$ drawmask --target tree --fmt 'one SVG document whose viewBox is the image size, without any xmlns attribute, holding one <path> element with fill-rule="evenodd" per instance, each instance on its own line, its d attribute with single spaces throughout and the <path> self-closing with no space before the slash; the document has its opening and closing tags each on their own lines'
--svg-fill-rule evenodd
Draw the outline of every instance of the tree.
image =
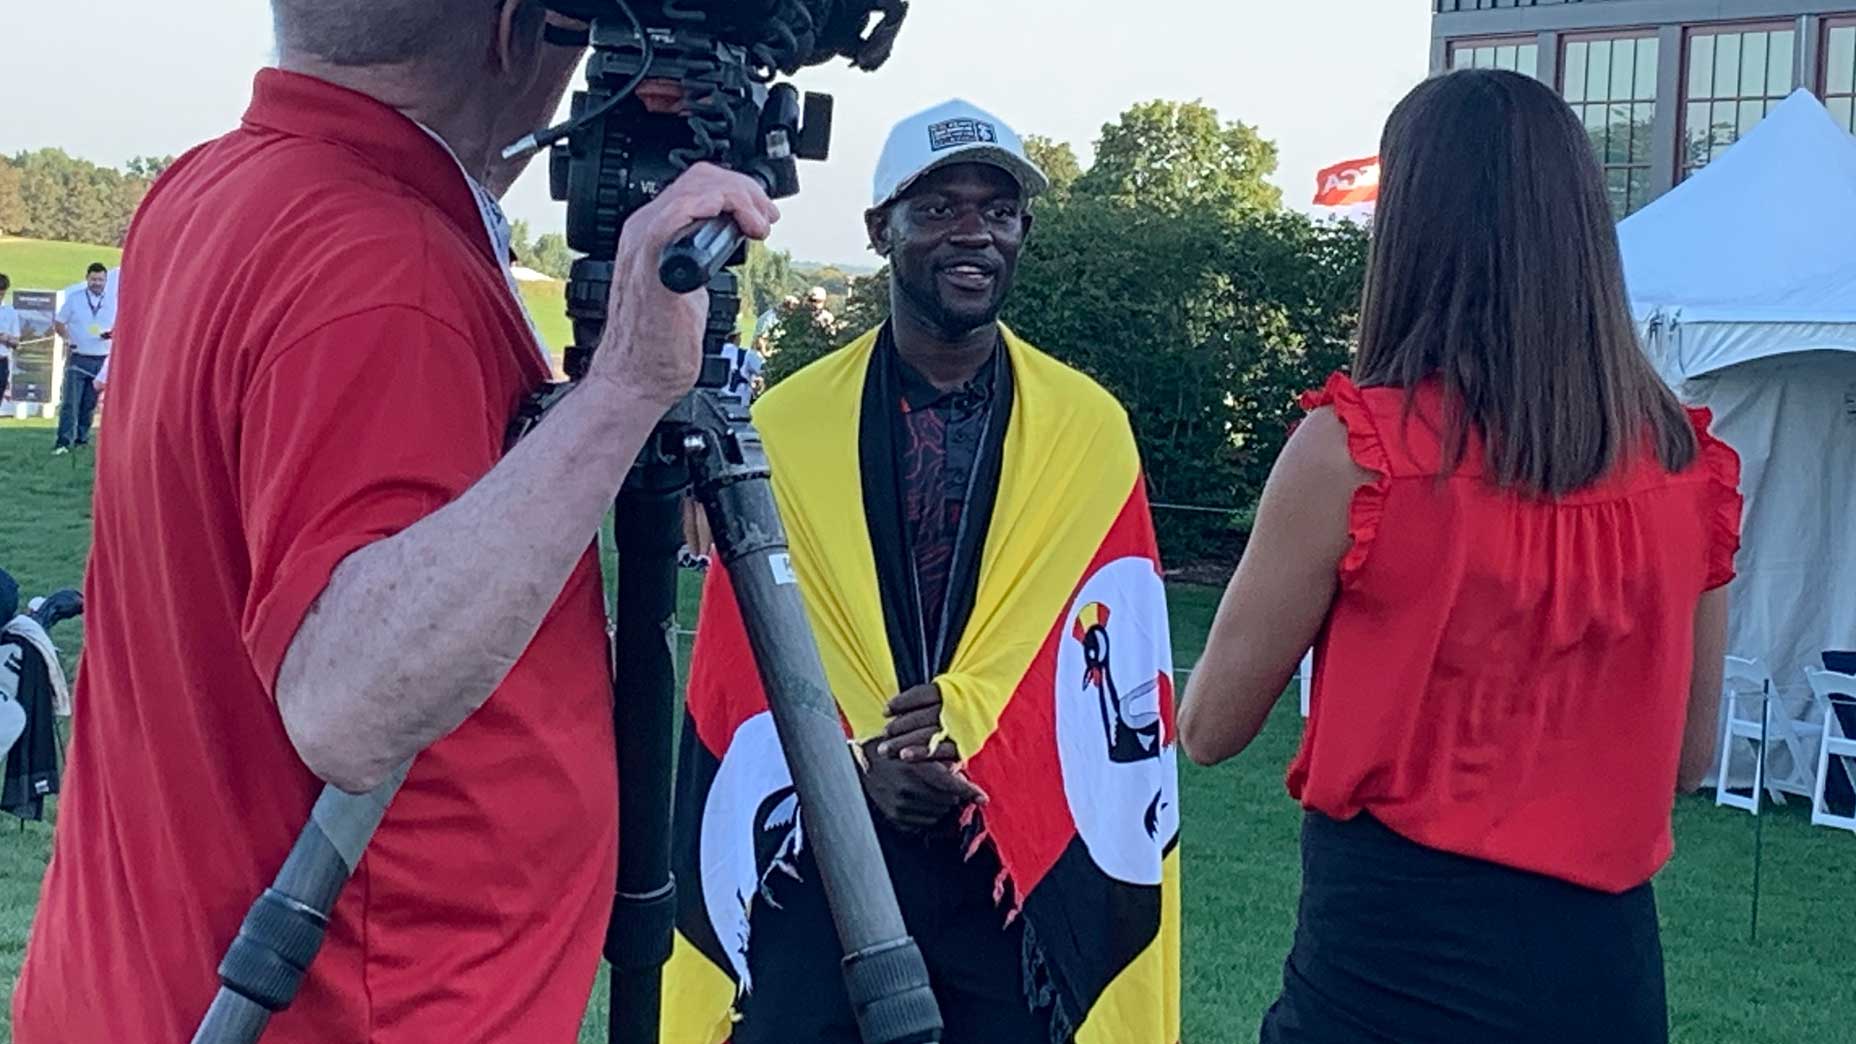
<svg viewBox="0 0 1856 1044">
<path fill-rule="evenodd" d="M 0 194 L 0 206 L 11 208 L 0 228 L 29 237 L 66 241 L 121 245 L 133 214 L 148 190 L 152 178 L 172 161 L 142 157 L 131 161 L 128 173 L 104 167 L 51 148 L 30 153 L 20 153 L 3 164 L 12 172 L 4 176 L 5 183 L 16 183 L 17 206 Z"/>
<path fill-rule="evenodd" d="M 20 172 L 10 161 L 0 157 L 0 234 L 18 234 L 24 227 L 26 220 L 26 208 L 21 192 L 22 179 Z"/>
<path fill-rule="evenodd" d="M 534 250 L 530 223 L 525 219 L 517 219 L 511 222 L 511 249 L 516 256 L 523 264 L 527 264 Z"/>
<path fill-rule="evenodd" d="M 810 285 L 819 286 L 826 290 L 828 296 L 834 300 L 845 297 L 850 293 L 851 277 L 841 269 L 834 265 L 824 265 L 810 272 L 807 276 Z"/>
<path fill-rule="evenodd" d="M 132 157 L 125 166 L 125 173 L 131 178 L 140 180 L 151 185 L 175 163 L 176 157 L 171 155 L 163 157 Z"/>
<path fill-rule="evenodd" d="M 1076 182 L 1075 191 L 1101 197 L 1133 199 L 1176 208 L 1211 205 L 1267 210 L 1281 207 L 1281 191 L 1265 180 L 1277 170 L 1278 149 L 1250 126 L 1240 122 L 1222 123 L 1216 111 L 1200 102 L 1152 101 L 1130 108 L 1119 120 L 1104 127 L 1093 167 Z"/>
<path fill-rule="evenodd" d="M 793 306 L 782 306 L 779 323 L 773 335 L 766 367 L 766 376 L 770 386 L 879 326 L 889 317 L 889 270 L 885 268 L 872 275 L 850 279 L 844 305 L 834 316 L 834 321 L 829 327 L 814 321 L 809 305 L 804 300 Z"/>
<path fill-rule="evenodd" d="M 802 277 L 795 272 L 790 254 L 785 251 L 775 250 L 757 241 L 750 243 L 746 262 L 739 270 L 739 290 L 744 309 L 756 317 L 778 307 L 787 296 L 797 293 L 806 285 Z"/>
<path fill-rule="evenodd" d="M 535 269 L 554 278 L 564 280 L 568 278 L 576 256 L 568 246 L 563 233 L 549 232 L 544 234 L 535 241 L 529 264 Z"/>
<path fill-rule="evenodd" d="M 1024 140 L 1026 154 L 1044 173 L 1050 181 L 1052 197 L 1063 198 L 1082 174 L 1081 165 L 1073 149 L 1068 143 L 1037 135 L 1029 135 Z"/>
<path fill-rule="evenodd" d="M 1318 224 L 1294 212 L 1218 211 L 1195 212 L 1078 195 L 1045 211 L 1024 255 L 1005 320 L 1034 343 L 1095 378 L 1127 408 L 1140 447 L 1151 494 L 1156 502 L 1230 508 L 1230 515 L 1160 511 L 1155 518 L 1168 559 L 1194 559 L 1217 551 L 1228 557 L 1245 532 L 1239 516 L 1254 503 L 1297 414 L 1296 395 L 1346 363 L 1364 260 L 1364 235 L 1350 224 Z"/>
</svg>

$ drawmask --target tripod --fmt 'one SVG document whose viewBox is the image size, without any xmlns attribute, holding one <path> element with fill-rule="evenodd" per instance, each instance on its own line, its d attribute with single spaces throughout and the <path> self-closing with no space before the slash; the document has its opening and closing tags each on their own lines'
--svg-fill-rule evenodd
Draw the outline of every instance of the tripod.
<svg viewBox="0 0 1856 1044">
<path fill-rule="evenodd" d="M 738 602 L 763 687 L 806 817 L 807 843 L 813 846 L 844 953 L 844 972 L 862 1037 L 868 1044 L 911 1044 L 938 1040 L 941 1023 L 919 951 L 904 927 L 802 602 L 772 491 L 766 454 L 744 406 L 717 393 L 728 377 L 720 351 L 733 327 L 738 308 L 734 276 L 722 271 L 711 280 L 706 366 L 699 388 L 665 418 L 618 499 L 615 538 L 619 556 L 615 649 L 622 812 L 620 878 L 606 954 L 612 965 L 610 1041 L 639 1044 L 658 1040 L 661 969 L 670 952 L 676 890 L 670 876 L 671 726 L 677 701 L 669 635 L 675 603 L 680 491 L 691 486 L 701 503 Z"/>
</svg>

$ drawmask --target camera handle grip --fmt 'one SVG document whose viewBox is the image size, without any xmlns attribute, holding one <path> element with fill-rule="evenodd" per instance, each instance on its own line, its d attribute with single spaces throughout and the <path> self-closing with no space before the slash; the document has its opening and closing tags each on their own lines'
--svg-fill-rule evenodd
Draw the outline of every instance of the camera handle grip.
<svg viewBox="0 0 1856 1044">
<path fill-rule="evenodd" d="M 733 220 L 724 215 L 693 224 L 662 251 L 658 273 L 664 286 L 676 293 L 687 294 L 707 285 L 716 273 L 726 266 L 741 247 L 745 238 Z"/>
</svg>

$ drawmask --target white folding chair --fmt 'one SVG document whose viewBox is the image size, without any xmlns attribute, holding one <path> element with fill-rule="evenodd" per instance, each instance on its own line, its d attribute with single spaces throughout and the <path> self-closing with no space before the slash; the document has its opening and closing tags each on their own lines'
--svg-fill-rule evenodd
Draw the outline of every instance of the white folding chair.
<svg viewBox="0 0 1856 1044">
<path fill-rule="evenodd" d="M 1725 658 L 1722 702 L 1724 722 L 1716 784 L 1716 805 L 1740 808 L 1758 815 L 1762 791 L 1779 804 L 1784 804 L 1786 793 L 1808 798 L 1814 793 L 1815 723 L 1810 721 L 1811 700 L 1781 693 L 1760 660 L 1729 656 Z M 1735 755 L 1751 755 L 1751 786 L 1748 795 L 1736 794 Z M 1745 778 L 1749 770 L 1740 768 L 1741 778 Z"/>
<path fill-rule="evenodd" d="M 1844 728 L 1838 710 L 1856 716 L 1856 676 L 1807 667 L 1804 673 L 1824 713 L 1813 799 L 1812 824 L 1856 831 L 1856 809 L 1849 815 L 1834 814 L 1825 803 L 1825 789 L 1832 770 L 1839 771 L 1856 786 L 1856 732 Z"/>
</svg>

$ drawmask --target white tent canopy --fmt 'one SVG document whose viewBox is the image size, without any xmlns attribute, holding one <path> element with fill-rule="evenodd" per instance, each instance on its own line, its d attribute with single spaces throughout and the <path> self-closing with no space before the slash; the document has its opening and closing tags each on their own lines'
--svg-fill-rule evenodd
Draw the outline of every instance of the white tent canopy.
<svg viewBox="0 0 1856 1044">
<path fill-rule="evenodd" d="M 1802 667 L 1819 666 L 1822 650 L 1856 648 L 1856 139 L 1837 125 L 1811 93 L 1800 90 L 1718 159 L 1619 227 L 1631 300 L 1657 368 L 1687 402 L 1713 410 L 1715 432 L 1741 454 L 1746 505 L 1728 651 L 1765 661 L 1782 691 L 1803 685 Z"/>
<path fill-rule="evenodd" d="M 1629 291 L 1640 320 L 1680 325 L 1680 337 L 1660 339 L 1657 363 L 1672 384 L 1754 359 L 1814 349 L 1856 351 L 1856 195 L 1856 139 L 1837 125 L 1811 92 L 1801 90 L 1785 101 L 1721 157 L 1619 227 Z"/>
</svg>

